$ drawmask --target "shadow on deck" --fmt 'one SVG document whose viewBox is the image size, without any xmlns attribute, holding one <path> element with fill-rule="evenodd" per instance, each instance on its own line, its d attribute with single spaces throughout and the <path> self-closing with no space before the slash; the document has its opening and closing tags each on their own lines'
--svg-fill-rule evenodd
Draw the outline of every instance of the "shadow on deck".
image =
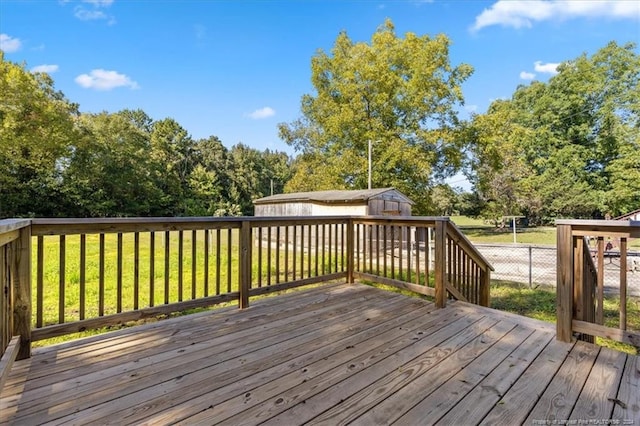
<svg viewBox="0 0 640 426">
<path fill-rule="evenodd" d="M 362 285 L 333 284 L 256 301 L 245 311 L 232 308 L 181 317 L 52 346 L 34 349 L 32 358 L 17 361 L 0 397 L 0 423 L 17 424 L 170 424 L 296 424 L 309 423 L 402 424 L 545 424 L 574 419 L 576 424 L 640 424 L 640 358 L 582 342 L 566 343 L 555 340 L 555 325 L 460 302 L 448 302 L 446 309 L 436 309 L 432 303 Z"/>
</svg>

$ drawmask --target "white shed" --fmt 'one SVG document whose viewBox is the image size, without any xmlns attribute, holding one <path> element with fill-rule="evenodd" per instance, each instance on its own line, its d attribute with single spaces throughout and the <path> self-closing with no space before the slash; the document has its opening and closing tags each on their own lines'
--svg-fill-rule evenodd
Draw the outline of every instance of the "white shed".
<svg viewBox="0 0 640 426">
<path fill-rule="evenodd" d="M 350 216 L 371 215 L 393 215 L 410 216 L 414 202 L 395 188 L 378 188 L 369 190 L 333 190 L 279 194 L 254 200 L 255 216 L 339 216 L 346 215 Z"/>
</svg>

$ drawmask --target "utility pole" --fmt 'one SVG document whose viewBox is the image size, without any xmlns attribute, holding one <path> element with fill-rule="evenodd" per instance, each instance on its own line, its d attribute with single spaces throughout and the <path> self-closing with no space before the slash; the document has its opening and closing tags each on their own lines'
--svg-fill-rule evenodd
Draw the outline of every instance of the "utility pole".
<svg viewBox="0 0 640 426">
<path fill-rule="evenodd" d="M 372 142 L 369 138 L 368 143 L 368 189 L 371 190 L 372 188 Z"/>
</svg>

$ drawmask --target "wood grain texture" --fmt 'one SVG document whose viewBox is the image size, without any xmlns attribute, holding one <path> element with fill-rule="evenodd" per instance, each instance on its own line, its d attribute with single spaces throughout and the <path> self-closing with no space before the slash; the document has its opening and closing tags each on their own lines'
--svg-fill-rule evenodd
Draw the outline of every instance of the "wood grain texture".
<svg viewBox="0 0 640 426">
<path fill-rule="evenodd" d="M 555 341 L 553 325 L 458 301 L 449 301 L 445 309 L 437 309 L 433 303 L 359 284 L 336 283 L 255 300 L 244 311 L 233 307 L 176 318 L 34 350 L 32 358 L 15 362 L 0 395 L 0 424 L 259 424 L 392 424 L 519 424 L 538 415 L 536 409 L 560 417 L 570 410 L 569 419 L 595 406 L 594 415 L 620 419 L 638 419 L 639 357 L 613 353 L 589 360 L 597 348 L 587 343 L 563 343 Z"/>
<path fill-rule="evenodd" d="M 595 420 L 610 419 L 612 415 L 617 394 L 627 356 L 626 354 L 606 348 L 602 348 L 583 388 L 576 404 L 569 418 L 580 420 Z"/>
</svg>

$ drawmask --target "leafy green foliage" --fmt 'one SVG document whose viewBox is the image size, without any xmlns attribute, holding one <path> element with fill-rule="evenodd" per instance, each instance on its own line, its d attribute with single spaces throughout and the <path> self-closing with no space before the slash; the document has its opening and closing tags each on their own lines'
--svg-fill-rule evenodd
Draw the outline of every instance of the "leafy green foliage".
<svg viewBox="0 0 640 426">
<path fill-rule="evenodd" d="M 510 100 L 501 100 L 493 103 L 486 114 L 475 116 L 467 131 L 474 144 L 475 157 L 472 165 L 475 187 L 487 203 L 484 216 L 495 218 L 503 215 L 524 214 L 534 223 L 561 217 L 586 218 L 624 213 L 640 205 L 640 93 L 640 56 L 634 52 L 635 44 L 620 46 L 612 42 L 590 57 L 584 55 L 559 65 L 558 74 L 545 83 L 537 82 L 518 88 Z"/>
<path fill-rule="evenodd" d="M 29 73 L 24 67 L 5 60 L 3 52 L 0 53 L 0 216 L 56 214 L 62 184 L 60 178 L 61 171 L 71 150 L 71 142 L 76 136 L 74 122 L 78 115 L 77 106 L 66 100 L 62 93 L 55 91 L 52 79 L 45 73 Z"/>
<path fill-rule="evenodd" d="M 397 37 L 392 22 L 387 20 L 373 35 L 370 43 L 353 43 L 345 32 L 338 35 L 330 55 L 320 50 L 311 60 L 312 82 L 317 95 L 303 95 L 301 103 L 302 117 L 291 123 L 281 123 L 279 127 L 280 137 L 302 154 L 296 162 L 295 174 L 287 186 L 287 190 L 351 189 L 366 188 L 368 179 L 367 154 L 369 141 L 373 141 L 373 187 L 394 186 L 417 202 L 414 210 L 421 214 L 429 211 L 428 192 L 433 182 L 450 175 L 460 166 L 464 146 L 457 134 L 456 107 L 464 103 L 460 85 L 472 74 L 472 68 L 466 63 L 453 68 L 449 62 L 449 39 L 444 35 L 432 37 L 407 33 L 404 38 Z"/>
<path fill-rule="evenodd" d="M 291 175 L 289 157 L 285 153 L 258 150 L 239 144 L 228 150 L 216 136 L 196 141 L 171 117 L 155 121 L 142 110 L 124 110 L 116 113 L 78 114 L 77 106 L 67 101 L 61 93 L 54 90 L 52 78 L 42 73 L 31 74 L 22 66 L 5 61 L 0 51 L 0 200 L 0 217 L 36 216 L 47 217 L 55 216 L 86 217 L 122 216 L 247 215 L 253 212 L 252 200 L 282 190 Z"/>
</svg>

